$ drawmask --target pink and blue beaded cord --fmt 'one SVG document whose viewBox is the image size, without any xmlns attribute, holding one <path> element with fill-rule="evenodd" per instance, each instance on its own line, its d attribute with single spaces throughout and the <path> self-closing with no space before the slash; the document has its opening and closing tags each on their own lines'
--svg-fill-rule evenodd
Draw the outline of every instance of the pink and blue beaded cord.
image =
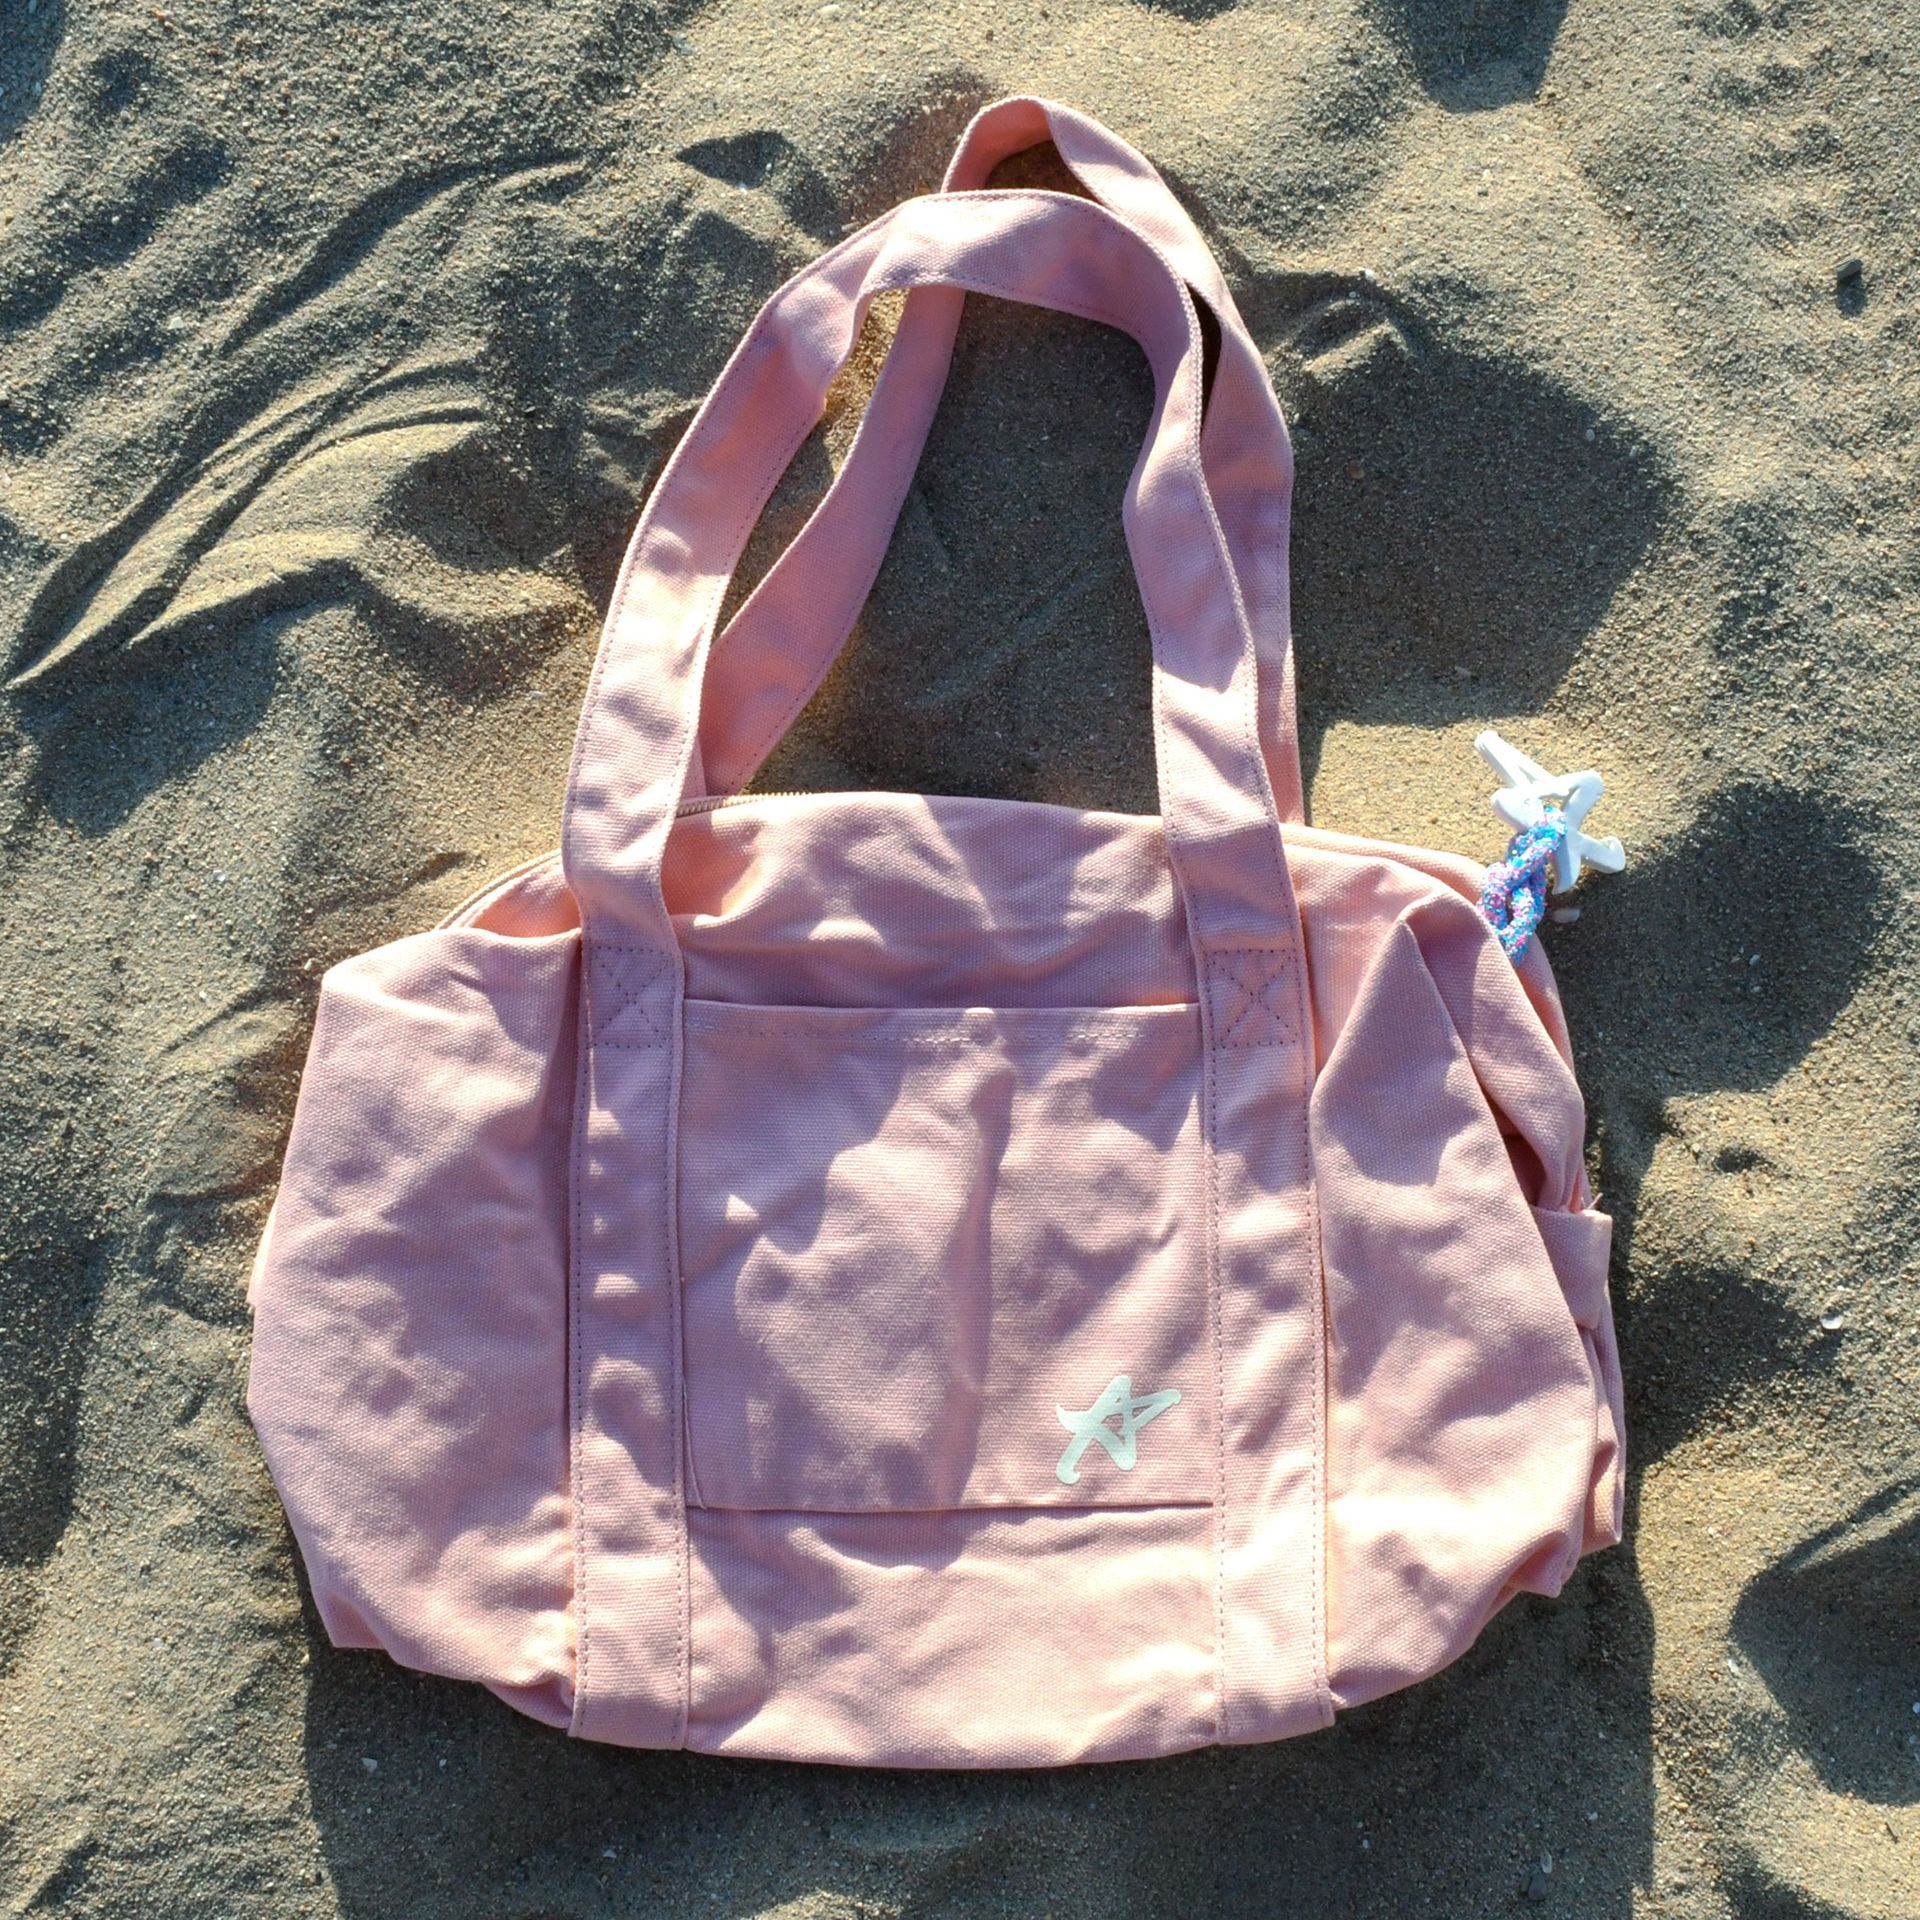
<svg viewBox="0 0 1920 1920">
<path fill-rule="evenodd" d="M 1480 911 L 1496 931 L 1504 951 L 1516 963 L 1523 957 L 1544 916 L 1548 889 L 1548 870 L 1567 833 L 1566 820 L 1560 808 L 1543 807 L 1541 819 L 1512 836 L 1504 861 L 1488 869 L 1480 900 Z"/>
</svg>

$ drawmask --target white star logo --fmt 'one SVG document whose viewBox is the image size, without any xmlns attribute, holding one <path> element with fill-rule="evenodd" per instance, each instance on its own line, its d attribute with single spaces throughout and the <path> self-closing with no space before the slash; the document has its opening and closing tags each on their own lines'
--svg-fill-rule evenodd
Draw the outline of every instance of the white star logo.
<svg viewBox="0 0 1920 1920">
<path fill-rule="evenodd" d="M 1131 1471 L 1137 1460 L 1139 1431 L 1183 1398 L 1177 1389 L 1168 1389 L 1134 1398 L 1129 1374 L 1117 1375 L 1090 1407 L 1082 1412 L 1055 1407 L 1060 1424 L 1073 1436 L 1058 1461 L 1057 1477 L 1064 1485 L 1078 1484 L 1080 1463 L 1089 1445 L 1098 1440 L 1120 1471 Z M 1107 1422 L 1117 1418 L 1120 1423 L 1117 1433 Z"/>
</svg>

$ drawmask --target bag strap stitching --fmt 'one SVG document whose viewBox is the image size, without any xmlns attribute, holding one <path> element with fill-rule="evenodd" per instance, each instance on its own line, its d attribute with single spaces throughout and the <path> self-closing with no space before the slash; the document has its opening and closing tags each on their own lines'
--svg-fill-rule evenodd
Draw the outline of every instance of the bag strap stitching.
<svg viewBox="0 0 1920 1920">
<path fill-rule="evenodd" d="M 1295 950 L 1288 948 L 1241 948 L 1216 950 L 1208 955 L 1209 984 L 1216 997 L 1214 1045 L 1233 1050 L 1290 1044 L 1299 1036 L 1297 1018 L 1287 1004 L 1284 992 Z M 1240 1037 L 1252 1021 L 1252 1037 Z"/>
<path fill-rule="evenodd" d="M 595 1004 L 591 1029 L 593 1042 L 598 1046 L 640 1050 L 663 1045 L 669 1037 L 643 1003 L 647 992 L 672 965 L 671 958 L 654 948 L 595 940 L 591 949 L 596 984 L 605 983 L 608 1003 L 603 1011 Z M 614 1028 L 627 1016 L 637 1011 L 643 1038 L 613 1038 Z M 626 956 L 606 961 L 602 956 Z"/>
</svg>

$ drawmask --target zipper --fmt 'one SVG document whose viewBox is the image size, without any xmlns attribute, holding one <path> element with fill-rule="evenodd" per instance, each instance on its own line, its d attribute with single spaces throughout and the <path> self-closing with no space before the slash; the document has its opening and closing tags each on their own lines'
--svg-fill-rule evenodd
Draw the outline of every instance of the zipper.
<svg viewBox="0 0 1920 1920">
<path fill-rule="evenodd" d="M 800 790 L 782 790 L 780 791 L 740 793 L 718 796 L 703 796 L 681 803 L 676 810 L 676 817 L 707 813 L 731 806 L 766 800 L 818 797 L 812 793 Z"/>
</svg>

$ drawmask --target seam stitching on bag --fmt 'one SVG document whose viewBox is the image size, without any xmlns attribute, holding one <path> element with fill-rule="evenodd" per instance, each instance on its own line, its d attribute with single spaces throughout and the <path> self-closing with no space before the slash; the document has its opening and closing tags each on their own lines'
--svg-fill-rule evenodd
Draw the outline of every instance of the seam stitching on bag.
<svg viewBox="0 0 1920 1920">
<path fill-rule="evenodd" d="M 581 1229 L 586 1137 L 591 1111 L 590 1005 L 586 988 L 583 953 L 580 1003 L 577 1018 L 577 1078 L 574 1131 L 571 1147 L 571 1239 L 568 1264 L 569 1286 L 568 1314 L 569 1346 L 567 1377 L 571 1392 L 567 1412 L 568 1446 L 568 1493 L 573 1523 L 575 1643 L 574 1699 L 571 1731 L 579 1731 L 587 1703 L 590 1635 L 587 1578 L 585 1475 L 581 1445 L 585 1422 L 585 1403 L 582 1388 L 582 1344 L 580 1328 L 581 1264 L 584 1256 Z"/>
<path fill-rule="evenodd" d="M 656 948 L 596 940 L 592 945 L 596 983 L 608 988 L 609 1004 L 603 1013 L 595 1005 L 591 1025 L 594 1045 L 617 1050 L 647 1050 L 666 1044 L 667 1034 L 643 1000 L 671 964 L 671 958 Z M 612 1038 L 617 1023 L 637 1012 L 644 1037 Z M 602 955 L 627 957 L 603 960 Z"/>
<path fill-rule="evenodd" d="M 681 1093 L 685 1053 L 683 1020 L 676 1016 L 667 1066 L 669 1090 L 662 1132 L 663 1199 L 661 1223 L 662 1269 L 668 1288 L 673 1394 L 669 1410 L 675 1501 L 675 1556 L 678 1605 L 676 1619 L 678 1698 L 674 1746 L 684 1749 L 689 1737 L 692 1695 L 690 1553 L 687 1507 L 689 1491 L 698 1492 L 693 1481 L 685 1347 L 685 1318 L 679 1230 L 679 1130 Z M 677 955 L 660 957 L 669 970 L 677 1014 L 684 1001 L 684 966 Z"/>
<path fill-rule="evenodd" d="M 813 1024 L 797 1022 L 790 1026 L 765 1026 L 697 1021 L 701 1032 L 725 1039 L 740 1036 L 779 1039 L 805 1038 L 835 1040 L 843 1049 L 855 1045 L 861 1036 L 836 1036 Z M 921 1034 L 882 1034 L 874 1036 L 889 1048 L 935 1052 L 974 1052 L 993 1036 L 987 1033 Z M 1127 1022 L 1116 1021 L 1089 1025 L 1077 1031 L 1091 1038 L 1134 1038 L 1137 1030 Z M 656 1043 L 617 1043 L 637 1046 Z"/>
<path fill-rule="evenodd" d="M 931 1518 L 992 1516 L 996 1514 L 1037 1515 L 1115 1515 L 1206 1512 L 1213 1506 L 1210 1496 L 1191 1496 L 1099 1502 L 1028 1500 L 1006 1500 L 924 1506 L 830 1505 L 749 1505 L 721 1500 L 689 1500 L 689 1510 L 707 1514 L 725 1515 L 736 1514 L 793 1517 L 803 1522 L 811 1518 L 860 1518 L 881 1515 L 892 1517 Z"/>
<path fill-rule="evenodd" d="M 1310 1108 L 1316 1068 L 1312 1046 L 1311 989 L 1303 956 L 1294 983 L 1294 1008 L 1307 1043 L 1301 1047 L 1299 1070 L 1306 1092 L 1296 1123 L 1304 1204 L 1314 1340 L 1314 1453 L 1311 1472 L 1315 1509 L 1312 1536 L 1312 1585 L 1311 1590 L 1313 1675 L 1322 1726 L 1332 1725 L 1337 1713 L 1332 1690 L 1328 1608 L 1329 1529 L 1330 1519 L 1328 1450 L 1332 1355 L 1324 1240 L 1324 1221 L 1315 1174 Z"/>
<path fill-rule="evenodd" d="M 1297 1021 L 1284 1001 L 1277 1005 L 1272 997 L 1276 988 L 1284 988 L 1295 953 L 1291 945 L 1284 948 L 1241 948 L 1216 950 L 1208 955 L 1209 985 L 1215 1020 L 1214 1045 L 1232 1051 L 1290 1044 L 1297 1038 Z"/>
<path fill-rule="evenodd" d="M 1206 1166 L 1208 1211 L 1206 1238 L 1208 1307 L 1214 1351 L 1213 1416 L 1215 1451 L 1214 1551 L 1215 1718 L 1216 1744 L 1226 1744 L 1231 1724 L 1227 1662 L 1225 1567 L 1228 1508 L 1224 1427 L 1226 1403 L 1219 1234 L 1220 1211 L 1217 1136 L 1218 1074 L 1210 1046 L 1202 1063 L 1206 1092 L 1206 1121 L 1202 1146 Z"/>
</svg>

